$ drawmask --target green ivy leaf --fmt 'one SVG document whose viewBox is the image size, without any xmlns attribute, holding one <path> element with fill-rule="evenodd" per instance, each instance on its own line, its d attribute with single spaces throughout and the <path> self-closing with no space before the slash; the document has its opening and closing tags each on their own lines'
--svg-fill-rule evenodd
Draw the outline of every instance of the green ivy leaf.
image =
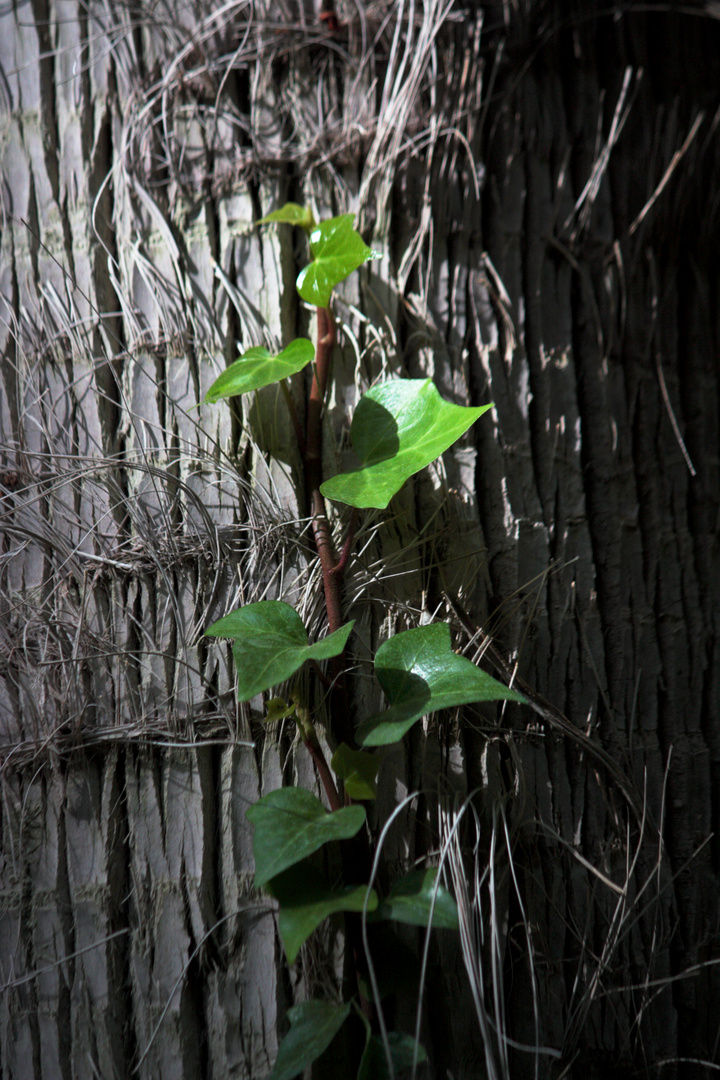
<svg viewBox="0 0 720 1080">
<path fill-rule="evenodd" d="M 368 1039 L 357 1076 L 357 1080 L 390 1080 L 391 1075 L 388 1066 L 382 1039 L 378 1036 L 373 1035 Z M 396 1032 L 389 1032 L 388 1039 L 391 1059 L 395 1070 L 412 1067 L 413 1057 L 415 1046 L 415 1039 L 411 1036 Z M 422 1046 L 418 1044 L 417 1061 L 421 1063 L 427 1060 L 427 1055 Z"/>
<path fill-rule="evenodd" d="M 270 792 L 247 810 L 246 817 L 254 826 L 253 848 L 256 868 L 255 883 L 259 888 L 330 841 L 347 839 L 355 835 L 363 825 L 366 816 L 364 806 L 354 805 L 329 813 L 317 798 L 304 788 L 284 787 Z"/>
<path fill-rule="evenodd" d="M 429 926 L 432 909 L 432 928 L 458 930 L 458 914 L 456 902 L 450 893 L 441 885 L 436 885 L 438 872 L 436 868 L 411 871 L 393 885 L 387 898 L 381 902 L 375 914 L 376 919 L 390 919 L 412 925 L 424 927 Z"/>
<path fill-rule="evenodd" d="M 293 341 L 275 357 L 264 347 L 252 347 L 222 373 L 206 393 L 205 401 L 209 403 L 247 393 L 275 383 L 300 371 L 314 359 L 315 351 L 311 341 L 301 338 Z"/>
<path fill-rule="evenodd" d="M 343 650 L 355 621 L 347 623 L 315 644 L 309 644 L 307 633 L 300 617 L 291 606 L 281 601 L 262 601 L 236 610 L 212 624 L 204 633 L 208 636 L 234 639 L 233 652 L 238 673 L 238 701 L 247 701 L 261 692 L 288 679 L 309 659 L 324 660 L 340 654 Z"/>
<path fill-rule="evenodd" d="M 351 1004 L 342 1006 L 322 1001 L 310 1001 L 296 1006 L 288 1010 L 291 1027 L 282 1042 L 269 1080 L 294 1080 L 309 1065 L 320 1056 L 330 1044 L 350 1012 Z"/>
<path fill-rule="evenodd" d="M 483 701 L 508 700 L 526 703 L 522 695 L 509 689 L 465 658 L 452 652 L 449 626 L 443 623 L 435 623 L 399 633 L 380 646 L 375 656 L 375 671 L 391 707 L 361 724 L 356 733 L 358 744 L 368 746 L 385 745 L 399 741 L 416 721 L 424 715 L 446 708 Z"/>
<path fill-rule="evenodd" d="M 302 299 L 315 306 L 324 308 L 328 306 L 333 288 L 366 261 L 380 257 L 365 244 L 360 235 L 353 227 L 354 214 L 345 214 L 320 223 L 311 231 L 309 239 L 312 262 L 302 270 L 297 280 L 297 290 Z"/>
<path fill-rule="evenodd" d="M 346 743 L 341 743 L 331 759 L 331 766 L 336 775 L 343 780 L 347 795 L 352 799 L 365 800 L 376 798 L 376 778 L 380 763 L 378 755 L 351 749 Z"/>
<path fill-rule="evenodd" d="M 342 911 L 363 912 L 368 889 L 366 885 L 332 889 L 322 874 L 306 861 L 288 869 L 268 882 L 266 886 L 267 891 L 278 900 L 280 906 L 278 922 L 279 929 L 289 963 L 293 963 L 302 944 L 327 916 Z M 367 910 L 373 912 L 378 906 L 378 896 L 372 889 L 368 898 Z"/>
<path fill-rule="evenodd" d="M 299 226 L 307 230 L 311 230 L 316 226 L 312 212 L 309 207 L 304 207 L 292 202 L 288 202 L 282 207 L 272 212 L 261 219 L 256 223 L 259 225 L 270 223 L 286 223 Z"/>
<path fill-rule="evenodd" d="M 370 390 L 362 397 L 355 410 L 351 426 L 351 442 L 362 464 L 360 468 L 335 476 L 322 484 L 321 491 L 326 497 L 358 508 L 385 508 L 407 479 L 430 463 L 452 445 L 491 405 L 476 407 L 459 406 L 442 399 L 432 380 L 409 380 L 399 379 L 387 382 Z"/>
</svg>

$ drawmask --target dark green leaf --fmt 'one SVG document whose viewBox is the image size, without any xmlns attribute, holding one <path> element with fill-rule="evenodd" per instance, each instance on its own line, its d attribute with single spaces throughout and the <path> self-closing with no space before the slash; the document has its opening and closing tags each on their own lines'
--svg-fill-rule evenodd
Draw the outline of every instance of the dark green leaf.
<svg viewBox="0 0 720 1080">
<path fill-rule="evenodd" d="M 350 798 L 362 800 L 372 799 L 376 798 L 376 778 L 380 763 L 379 755 L 352 749 L 342 742 L 331 759 L 331 766 L 336 775 L 343 780 L 346 792 Z"/>
<path fill-rule="evenodd" d="M 432 928 L 458 930 L 457 905 L 450 893 L 441 885 L 436 886 L 438 870 L 434 868 L 423 870 L 413 870 L 394 884 L 387 898 L 380 903 L 375 918 L 391 919 L 407 924 L 424 927 L 429 926 L 432 909 Z"/>
<path fill-rule="evenodd" d="M 318 799 L 307 790 L 295 787 L 285 787 L 270 792 L 247 810 L 246 818 L 254 825 L 253 848 L 256 868 L 255 883 L 259 888 L 330 841 L 346 839 L 355 835 L 363 825 L 366 816 L 364 806 L 354 805 L 329 813 Z"/>
<path fill-rule="evenodd" d="M 261 219 L 256 223 L 260 225 L 274 222 L 277 223 L 286 223 L 302 227 L 307 230 L 314 228 L 315 222 L 311 211 L 309 207 L 304 207 L 292 202 L 288 202 L 282 207 L 272 212 Z"/>
<path fill-rule="evenodd" d="M 321 1001 L 312 1001 L 292 1007 L 287 1013 L 292 1026 L 282 1042 L 269 1080 L 292 1080 L 321 1055 L 330 1044 L 349 1014 L 351 1005 L 340 1006 Z"/>
<path fill-rule="evenodd" d="M 373 388 L 362 397 L 355 410 L 351 427 L 351 442 L 362 464 L 360 468 L 331 478 L 320 487 L 326 497 L 355 507 L 384 509 L 408 478 L 426 466 L 451 446 L 491 405 L 470 408 L 453 404 L 441 398 L 432 380 L 412 380 L 396 379 Z"/>
<path fill-rule="evenodd" d="M 399 633 L 380 646 L 375 656 L 375 671 L 391 707 L 363 723 L 357 730 L 356 739 L 360 745 L 385 745 L 399 741 L 415 722 L 425 715 L 441 709 L 483 701 L 506 700 L 525 702 L 523 696 L 509 689 L 466 659 L 452 652 L 449 627 L 443 623 L 435 623 Z"/>
<path fill-rule="evenodd" d="M 293 963 L 302 944 L 326 917 L 336 912 L 347 911 L 363 912 L 368 886 L 347 887 L 333 890 L 320 872 L 307 862 L 303 862 L 290 868 L 267 883 L 267 891 L 278 900 L 280 906 L 278 922 L 280 933 L 289 963 Z M 367 910 L 371 912 L 377 908 L 378 900 L 377 895 L 372 889 L 368 898 Z"/>
<path fill-rule="evenodd" d="M 354 214 L 346 214 L 323 222 L 316 226 L 310 234 L 310 248 L 313 261 L 302 270 L 297 280 L 297 289 L 302 299 L 318 307 L 327 308 L 334 287 L 365 262 L 379 256 L 368 247 L 353 227 Z"/>
<path fill-rule="evenodd" d="M 314 357 L 314 348 L 310 340 L 301 338 L 293 341 L 275 357 L 264 347 L 254 347 L 249 349 L 235 362 L 226 369 L 211 386 L 205 397 L 206 402 L 213 403 L 219 400 L 247 393 L 273 384 L 302 370 Z"/>
<path fill-rule="evenodd" d="M 377 1036 L 371 1036 L 366 1045 L 357 1076 L 357 1080 L 390 1080 L 391 1074 L 388 1068 L 387 1059 L 381 1038 Z M 412 1067 L 415 1045 L 415 1039 L 410 1036 L 397 1032 L 390 1032 L 388 1036 L 390 1053 L 395 1070 Z M 421 1063 L 428 1059 L 422 1046 L 418 1045 L 417 1061 Z"/>
<path fill-rule="evenodd" d="M 341 654 L 354 624 L 350 622 L 315 644 L 308 644 L 308 636 L 300 617 L 291 606 L 281 601 L 262 601 L 239 609 L 225 616 L 210 626 L 205 632 L 208 636 L 234 639 L 233 652 L 238 673 L 238 700 L 247 701 L 259 693 L 288 679 L 309 659 L 322 660 Z"/>
</svg>

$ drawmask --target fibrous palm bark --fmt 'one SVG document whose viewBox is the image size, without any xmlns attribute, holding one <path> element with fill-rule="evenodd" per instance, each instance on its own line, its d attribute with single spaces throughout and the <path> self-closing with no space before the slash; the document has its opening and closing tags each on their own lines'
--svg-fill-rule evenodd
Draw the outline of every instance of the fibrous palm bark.
<svg viewBox="0 0 720 1080">
<path fill-rule="evenodd" d="M 427 996 L 424 1034 L 433 1076 L 528 1075 L 699 1075 L 718 1058 L 718 832 L 720 550 L 717 326 L 717 28 L 710 12 L 542 4 L 339 4 L 336 23 L 299 4 L 114 3 L 37 0 L 0 11 L 0 58 L 4 93 L 0 467 L 2 489 L 1 650 L 0 1075 L 4 1077 L 263 1077 L 271 1068 L 287 1004 L 334 975 L 322 942 L 289 974 L 282 965 L 271 907 L 252 887 L 252 845 L 244 809 L 262 793 L 292 778 L 313 784 L 312 765 L 284 734 L 262 732 L 260 707 L 236 707 L 227 655 L 201 637 L 206 624 L 241 602 L 284 595 L 320 626 L 319 584 L 292 479 L 300 465 L 275 391 L 234 412 L 197 403 L 238 346 L 286 341 L 309 323 L 291 298 L 301 253 L 283 230 L 258 232 L 252 223 L 289 197 L 330 214 L 351 208 L 384 258 L 342 289 L 337 308 L 345 333 L 327 425 L 327 468 L 343 455 L 342 430 L 356 390 L 382 374 L 432 375 L 446 398 L 496 407 L 460 448 L 399 496 L 386 520 L 364 524 L 346 593 L 361 662 L 383 619 L 400 628 L 412 609 L 450 619 L 458 645 L 474 657 L 490 633 L 498 665 L 516 669 L 538 706 L 495 723 L 473 715 L 432 726 L 384 763 L 398 790 L 422 792 L 387 838 L 388 865 L 431 851 L 437 812 L 447 821 L 453 795 L 477 791 L 480 847 L 496 908 L 485 915 L 498 931 L 494 982 L 510 1047 L 476 1017 L 459 949 L 443 941 Z"/>
</svg>

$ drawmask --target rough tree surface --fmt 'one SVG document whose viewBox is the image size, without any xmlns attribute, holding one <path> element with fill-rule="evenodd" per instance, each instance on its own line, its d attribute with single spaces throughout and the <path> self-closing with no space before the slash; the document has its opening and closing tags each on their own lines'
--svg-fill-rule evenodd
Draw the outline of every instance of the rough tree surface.
<svg viewBox="0 0 720 1080">
<path fill-rule="evenodd" d="M 37 0 L 0 7 L 3 214 L 0 256 L 0 1079 L 263 1080 L 272 1065 L 288 1007 L 332 975 L 331 941 L 320 938 L 288 973 L 268 900 L 255 891 L 247 804 L 285 781 L 312 783 L 312 766 L 287 732 L 261 728 L 262 704 L 236 706 L 229 650 L 202 637 L 204 626 L 244 601 L 282 597 L 297 605 L 313 630 L 321 625 L 320 592 L 292 485 L 299 463 L 275 388 L 240 408 L 200 404 L 208 387 L 241 346 L 283 344 L 310 324 L 292 289 L 303 252 L 288 228 L 255 229 L 255 220 L 290 198 L 326 214 L 355 211 L 365 239 L 385 255 L 338 290 L 337 390 L 327 409 L 328 468 L 344 453 L 346 416 L 358 392 L 381 374 L 432 376 L 444 396 L 461 404 L 496 403 L 468 438 L 362 527 L 347 587 L 348 616 L 358 619 L 357 656 L 421 611 L 450 620 L 457 648 L 514 669 L 542 709 L 440 718 L 389 757 L 383 767 L 394 793 L 421 791 L 388 837 L 387 868 L 433 851 L 438 815 L 476 789 L 483 860 L 507 821 L 513 867 L 501 842 L 492 867 L 502 962 L 496 974 L 510 1037 L 561 1055 L 509 1050 L 511 1076 L 705 1076 L 720 1065 L 720 799 L 720 474 L 718 324 L 720 29 L 710 7 L 552 3 L 337 3 L 337 20 L 316 18 L 311 2 Z M 477 1080 L 486 1062 L 460 948 L 444 938 L 432 955 L 423 1034 L 430 1077 Z"/>
</svg>

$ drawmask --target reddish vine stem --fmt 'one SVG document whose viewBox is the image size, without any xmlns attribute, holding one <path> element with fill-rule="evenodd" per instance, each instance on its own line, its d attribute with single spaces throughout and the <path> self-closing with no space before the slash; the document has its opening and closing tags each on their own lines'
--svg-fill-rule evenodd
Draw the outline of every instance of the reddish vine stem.
<svg viewBox="0 0 720 1080">
<path fill-rule="evenodd" d="M 311 756 L 316 767 L 326 793 L 331 810 L 335 811 L 342 808 L 343 804 L 321 747 L 315 742 L 313 738 L 307 737 L 303 734 L 302 739 L 304 744 Z"/>
<path fill-rule="evenodd" d="M 316 547 L 321 564 L 329 632 L 333 632 L 343 625 L 342 598 L 343 577 L 352 547 L 357 521 L 357 511 L 353 512 L 340 559 L 334 546 L 324 498 L 320 490 L 322 479 L 322 423 L 325 397 L 336 336 L 334 319 L 329 309 L 317 308 L 317 342 L 315 366 L 308 403 L 304 456 L 306 494 Z M 336 737 L 352 746 L 354 741 L 350 716 L 343 654 L 330 660 L 329 673 L 332 684 L 330 699 L 331 721 Z M 356 837 L 341 844 L 342 858 L 346 881 L 367 880 L 368 850 L 363 841 Z M 351 947 L 361 1008 L 368 1019 L 372 1019 L 373 1009 L 361 990 L 361 975 L 364 971 L 363 952 L 359 918 L 349 913 L 346 922 Z M 313 733 L 308 732 L 308 738 L 302 737 L 313 759 L 333 810 L 342 806 L 337 787 L 322 750 Z"/>
<path fill-rule="evenodd" d="M 315 542 L 321 565 L 329 632 L 334 632 L 343 625 L 342 594 L 344 572 L 349 556 L 355 527 L 352 523 L 340 560 L 334 546 L 324 498 L 320 490 L 322 479 L 322 424 L 324 404 L 336 335 L 333 315 L 328 309 L 317 308 L 317 342 L 315 366 L 308 403 L 304 461 L 307 498 Z M 333 728 L 338 739 L 352 746 L 354 742 L 346 684 L 344 654 L 330 661 L 329 673 L 332 686 L 330 708 Z"/>
<path fill-rule="evenodd" d="M 333 542 L 324 499 L 320 491 L 322 479 L 322 416 L 332 354 L 336 339 L 334 319 L 328 309 L 317 308 L 317 342 L 315 368 L 308 403 L 305 460 L 305 481 L 314 537 L 322 570 L 328 620 L 329 631 L 333 632 L 342 626 L 342 576 L 334 572 L 338 564 L 338 559 Z"/>
</svg>

